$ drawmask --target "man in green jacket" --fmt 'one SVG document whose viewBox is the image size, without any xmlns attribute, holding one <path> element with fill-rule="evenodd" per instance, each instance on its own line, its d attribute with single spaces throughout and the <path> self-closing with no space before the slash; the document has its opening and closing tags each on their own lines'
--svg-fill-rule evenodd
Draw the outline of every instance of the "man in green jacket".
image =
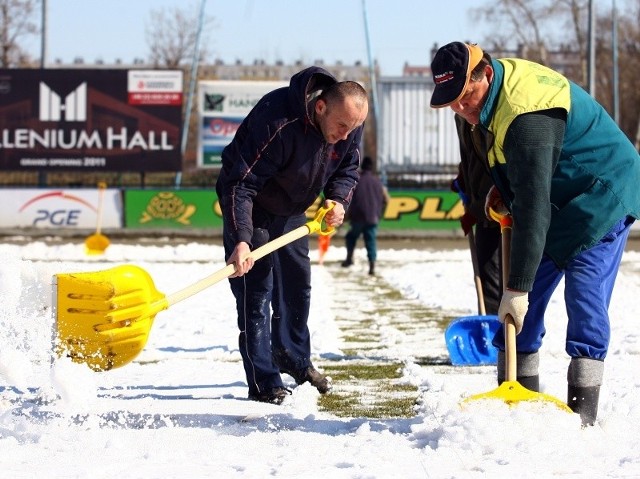
<svg viewBox="0 0 640 479">
<path fill-rule="evenodd" d="M 502 321 L 510 313 L 516 323 L 517 371 L 518 381 L 533 390 L 538 390 L 538 352 L 545 334 L 544 315 L 549 299 L 561 279 L 565 279 L 565 300 L 568 317 L 566 349 L 571 359 L 568 371 L 568 405 L 581 416 L 583 425 L 593 424 L 596 420 L 599 394 L 610 337 L 608 308 L 620 261 L 631 225 L 640 214 L 640 157 L 631 143 L 603 108 L 581 88 L 557 72 L 539 64 L 520 59 L 493 59 L 476 45 L 454 42 L 438 49 L 431 65 L 435 86 L 431 100 L 432 108 L 449 107 L 469 123 L 485 131 L 488 138 L 487 155 L 494 186 L 487 195 L 486 210 L 503 202 L 513 217 L 510 274 L 498 313 Z M 500 330 L 493 341 L 500 351 L 505 351 L 503 335 Z M 503 352 L 499 356 L 498 381 L 504 381 Z"/>
</svg>

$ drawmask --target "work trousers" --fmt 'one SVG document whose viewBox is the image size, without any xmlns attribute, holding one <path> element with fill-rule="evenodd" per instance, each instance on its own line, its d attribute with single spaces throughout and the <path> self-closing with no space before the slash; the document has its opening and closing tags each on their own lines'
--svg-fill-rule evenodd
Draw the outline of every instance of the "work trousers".
<svg viewBox="0 0 640 479">
<path fill-rule="evenodd" d="M 479 223 L 475 227 L 474 235 L 478 265 L 478 271 L 481 281 L 486 314 L 491 315 L 497 315 L 500 301 L 502 296 L 501 259 L 501 235 L 500 228 L 497 224 L 489 226 Z"/>
<path fill-rule="evenodd" d="M 564 269 L 558 269 L 552 260 L 544 256 L 537 271 L 532 291 L 528 294 L 529 306 L 521 333 L 516 336 L 516 348 L 518 353 L 535 353 L 540 349 L 546 330 L 544 325 L 546 308 L 555 289 L 564 276 L 565 280 L 564 300 L 568 319 L 565 348 L 569 356 L 573 358 L 582 357 L 599 360 L 605 360 L 610 340 L 610 326 L 608 309 L 616 277 L 633 218 L 628 217 L 618 221 L 600 241 L 571 260 Z M 500 327 L 492 343 L 499 349 L 505 351 L 503 327 Z"/>
<path fill-rule="evenodd" d="M 294 372 L 310 366 L 310 335 L 307 322 L 309 317 L 311 284 L 308 235 L 280 248 L 266 257 L 255 262 L 254 267 L 242 277 L 230 278 L 229 282 L 236 301 L 237 319 L 239 330 L 239 349 L 242 357 L 250 395 L 268 391 L 272 388 L 283 386 L 280 371 Z M 305 224 L 307 219 L 304 214 L 291 217 L 283 217 L 266 214 L 254 206 L 253 218 L 254 228 L 251 242 L 253 250 L 282 235 Z M 227 260 L 235 247 L 235 243 L 225 228 L 224 243 Z"/>
<path fill-rule="evenodd" d="M 345 241 L 348 254 L 350 254 L 354 251 L 358 238 L 362 234 L 367 253 L 368 261 L 375 262 L 377 258 L 377 241 L 376 237 L 377 233 L 377 224 L 370 224 L 355 222 L 351 222 L 349 231 L 345 234 Z"/>
</svg>

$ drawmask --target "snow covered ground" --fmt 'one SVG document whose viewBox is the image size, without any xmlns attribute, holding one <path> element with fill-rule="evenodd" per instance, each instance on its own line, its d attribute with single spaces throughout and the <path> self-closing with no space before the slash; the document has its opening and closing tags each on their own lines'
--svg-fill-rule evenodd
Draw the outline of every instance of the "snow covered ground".
<svg viewBox="0 0 640 479">
<path fill-rule="evenodd" d="M 318 392 L 308 384 L 296 388 L 282 406 L 247 401 L 247 389 L 239 355 L 233 300 L 226 280 L 156 315 L 147 346 L 131 365 L 99 374 L 66 359 L 52 358 L 51 345 L 53 325 L 51 279 L 55 273 L 102 270 L 127 262 L 143 267 L 152 277 L 159 291 L 170 294 L 223 267 L 221 246 L 195 243 L 138 246 L 114 242 L 101 257 L 86 257 L 81 241 L 56 244 L 33 242 L 0 244 L 0 472 L 0 477 L 103 478 L 232 477 L 431 478 L 490 478 L 512 477 L 621 478 L 640 477 L 640 418 L 638 321 L 640 274 L 640 253 L 626 252 L 611 306 L 613 339 L 607 360 L 597 425 L 582 430 L 579 417 L 548 405 L 524 403 L 510 409 L 502 401 L 477 401 L 462 410 L 461 399 L 496 388 L 494 368 L 420 365 L 406 352 L 411 339 L 388 327 L 379 330 L 386 347 L 404 364 L 404 381 L 417 387 L 420 395 L 415 417 L 404 419 L 339 418 L 318 410 Z M 469 251 L 422 249 L 380 250 L 377 278 L 371 278 L 371 294 L 375 294 L 376 284 L 397 289 L 402 295 L 454 316 L 475 315 L 476 303 Z M 314 264 L 311 327 L 315 361 L 341 356 L 343 348 L 335 305 L 349 301 L 354 311 L 367 307 L 368 297 L 344 298 L 352 290 L 336 279 L 345 250 L 337 239 L 327 253 L 324 266 Z M 563 345 L 566 322 L 560 287 L 552 299 L 547 320 L 548 332 L 541 354 L 541 385 L 544 392 L 565 400 L 567 358 Z M 447 354 L 441 331 L 425 342 L 423 356 Z M 360 249 L 351 276 L 366 275 L 364 250 Z"/>
</svg>

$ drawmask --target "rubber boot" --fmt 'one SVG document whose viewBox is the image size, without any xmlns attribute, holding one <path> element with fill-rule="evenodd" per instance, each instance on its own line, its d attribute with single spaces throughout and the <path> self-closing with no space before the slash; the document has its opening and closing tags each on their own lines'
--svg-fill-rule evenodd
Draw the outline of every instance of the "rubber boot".
<svg viewBox="0 0 640 479">
<path fill-rule="evenodd" d="M 534 376 L 525 376 L 521 377 L 521 376 L 517 377 L 517 381 L 525 388 L 531 391 L 536 392 L 540 392 L 539 381 L 539 374 Z"/>
<path fill-rule="evenodd" d="M 600 386 L 584 387 L 580 387 L 568 385 L 568 397 L 567 404 L 574 413 L 580 414 L 582 426 L 593 426 L 596 420 L 599 398 Z"/>
<path fill-rule="evenodd" d="M 567 378 L 568 385 L 567 404 L 574 412 L 580 415 L 583 427 L 594 425 L 597 417 L 600 387 L 601 387 L 604 369 L 604 362 L 599 360 L 588 358 L 572 358 L 568 369 Z"/>
<path fill-rule="evenodd" d="M 375 273 L 375 262 L 373 261 L 369 261 L 369 269 L 368 274 L 370 275 L 374 275 Z"/>
<path fill-rule="evenodd" d="M 534 353 L 516 353 L 517 371 L 517 375 L 516 380 L 524 387 L 534 392 L 539 392 L 539 376 L 538 372 L 539 366 L 539 352 Z M 498 373 L 498 385 L 502 384 L 505 380 L 505 351 L 498 351 L 497 371 Z"/>
<path fill-rule="evenodd" d="M 353 250 L 347 250 L 347 256 L 346 258 L 341 264 L 342 267 L 348 267 L 352 265 L 353 263 L 352 259 L 353 255 Z"/>
</svg>

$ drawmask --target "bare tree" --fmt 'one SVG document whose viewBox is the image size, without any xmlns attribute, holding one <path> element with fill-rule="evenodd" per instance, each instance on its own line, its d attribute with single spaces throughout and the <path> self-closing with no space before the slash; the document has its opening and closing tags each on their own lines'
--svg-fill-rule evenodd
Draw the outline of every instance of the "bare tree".
<svg viewBox="0 0 640 479">
<path fill-rule="evenodd" d="M 26 50 L 20 46 L 20 41 L 29 36 L 37 34 L 41 31 L 38 26 L 33 20 L 36 12 L 36 8 L 42 0 L 0 0 L 0 67 L 7 68 L 12 67 L 21 66 L 28 62 L 29 56 Z"/>
<path fill-rule="evenodd" d="M 503 57 L 504 52 L 517 52 L 518 56 L 545 64 L 550 64 L 550 52 L 560 53 L 566 57 L 574 57 L 574 68 L 567 67 L 563 73 L 572 80 L 581 85 L 587 85 L 587 71 L 589 31 L 588 18 L 589 0 L 493 0 L 471 10 L 471 16 L 491 26 L 491 36 L 482 40 L 482 47 Z M 640 144 L 640 90 L 637 85 L 640 74 L 640 0 L 623 0 L 618 2 L 618 34 L 620 114 L 620 128 L 631 138 Z M 596 12 L 596 92 L 598 101 L 612 114 L 614 103 L 614 94 L 612 28 L 612 11 L 598 2 L 600 10 Z"/>
<path fill-rule="evenodd" d="M 497 0 L 489 3 L 485 6 L 472 9 L 473 15 L 481 21 L 496 25 L 491 31 L 500 33 L 496 35 L 493 34 L 483 42 L 490 50 L 499 51 L 522 49 L 526 50 L 528 59 L 546 63 L 546 52 L 549 47 L 548 42 L 548 37 L 545 33 L 545 21 L 555 17 L 557 13 L 559 2 L 528 0 Z"/>
<path fill-rule="evenodd" d="M 636 148 L 640 149 L 640 90 L 639 86 L 640 70 L 640 0 L 631 0 L 629 8 L 618 12 L 618 44 L 620 127 L 635 143 Z M 611 42 L 603 44 L 602 56 L 598 54 L 598 68 L 600 62 L 600 58 L 610 56 Z"/>
<path fill-rule="evenodd" d="M 640 103 L 640 91 L 637 80 L 640 73 L 640 7 L 640 0 L 618 1 L 617 13 L 618 45 L 613 45 L 613 14 L 611 4 L 596 11 L 595 42 L 595 69 L 596 95 L 599 102 L 614 116 L 615 101 L 614 94 L 615 85 L 614 70 L 614 48 L 617 47 L 618 63 L 619 125 L 629 138 L 633 138 L 639 127 Z M 566 8 L 564 12 L 570 15 L 565 22 L 565 30 L 574 32 L 576 45 L 582 61 L 582 75 L 571 79 L 586 85 L 588 44 L 588 2 L 575 0 L 555 0 L 564 4 Z"/>
<path fill-rule="evenodd" d="M 146 28 L 147 41 L 150 48 L 149 61 L 156 66 L 164 66 L 170 68 L 176 68 L 183 63 L 191 61 L 197 39 L 197 35 L 200 24 L 199 9 L 195 7 L 187 9 L 176 8 L 170 9 L 151 10 L 150 21 Z M 213 24 L 213 17 L 205 17 L 202 22 L 202 34 L 204 39 L 208 28 Z M 200 48 L 200 61 L 207 57 L 206 49 Z M 207 43 L 201 40 L 201 44 Z"/>
</svg>

